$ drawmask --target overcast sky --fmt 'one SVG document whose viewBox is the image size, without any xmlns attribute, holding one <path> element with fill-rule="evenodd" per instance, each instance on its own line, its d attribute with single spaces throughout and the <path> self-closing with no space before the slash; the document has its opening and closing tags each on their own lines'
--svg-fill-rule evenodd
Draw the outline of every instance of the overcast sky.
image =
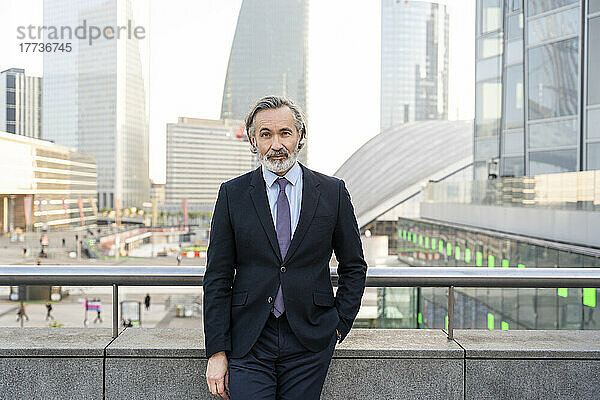
<svg viewBox="0 0 600 400">
<path fill-rule="evenodd" d="M 379 132 L 380 77 L 380 0 L 311 0 L 310 5 L 309 32 L 308 123 L 309 163 L 312 168 L 332 175 L 342 163 L 363 144 Z M 166 122 L 175 122 L 179 116 L 217 119 L 220 115 L 222 93 L 230 49 L 242 0 L 155 0 L 151 2 L 150 43 L 150 174 L 157 182 L 164 182 Z M 475 0 L 446 0 L 450 16 L 450 58 L 449 119 L 472 119 L 474 114 L 474 40 Z M 20 53 L 15 28 L 20 25 L 43 25 L 42 0 L 0 0 L 0 70 L 15 67 L 25 68 L 27 74 L 42 76 L 42 54 Z"/>
</svg>

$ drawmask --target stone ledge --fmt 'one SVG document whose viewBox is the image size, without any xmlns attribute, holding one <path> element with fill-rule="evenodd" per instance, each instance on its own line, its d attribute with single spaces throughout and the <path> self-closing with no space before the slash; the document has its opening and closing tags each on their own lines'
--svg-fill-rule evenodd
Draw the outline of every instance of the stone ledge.
<svg viewBox="0 0 600 400">
<path fill-rule="evenodd" d="M 112 340 L 112 330 L 108 328 L 96 328 L 92 329 L 80 328 L 0 328 L 0 357 L 75 357 L 103 357 L 105 348 Z"/>
<path fill-rule="evenodd" d="M 173 358 L 187 357 L 190 358 L 205 358 L 205 350 L 203 330 L 199 329 L 161 328 L 128 328 L 120 334 L 118 338 L 114 340 L 106 350 L 107 357 L 114 357 Z"/>
<path fill-rule="evenodd" d="M 384 358 L 464 358 L 464 352 L 455 342 L 448 340 L 445 333 L 441 330 L 391 329 L 353 329 L 342 343 L 336 345 L 334 358 L 375 358 L 379 359 Z"/>
<path fill-rule="evenodd" d="M 518 331 L 455 330 L 453 339 L 465 349 L 465 358 L 506 359 L 600 359 L 600 331 L 583 331 L 569 330 L 551 331 L 547 330 L 527 331 Z"/>
<path fill-rule="evenodd" d="M 463 351 L 456 343 L 449 341 L 441 330 L 404 330 L 380 329 L 376 330 L 368 329 L 353 329 L 343 343 L 336 346 L 334 358 L 464 358 Z M 205 355 L 203 331 L 200 329 L 152 328 L 126 329 L 119 337 L 109 345 L 105 353 L 109 357 L 164 357 L 168 358 L 189 357 L 203 358 Z"/>
</svg>

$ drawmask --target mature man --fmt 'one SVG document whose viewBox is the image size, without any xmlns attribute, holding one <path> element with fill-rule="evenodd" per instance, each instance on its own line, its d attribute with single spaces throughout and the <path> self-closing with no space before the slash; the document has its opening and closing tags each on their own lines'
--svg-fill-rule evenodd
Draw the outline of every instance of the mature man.
<svg viewBox="0 0 600 400">
<path fill-rule="evenodd" d="M 253 152 L 257 153 L 262 166 L 221 185 L 213 215 L 206 271 L 204 279 L 204 327 L 208 362 L 206 377 L 210 393 L 226 399 L 319 399 L 336 341 L 341 342 L 348 333 L 358 312 L 365 285 L 366 269 L 358 228 L 350 198 L 343 181 L 311 170 L 297 162 L 297 157 L 306 139 L 306 129 L 302 109 L 284 97 L 268 96 L 259 100 L 246 119 L 247 134 Z M 333 249 L 338 261 L 338 289 L 335 298 L 330 278 L 329 264 Z"/>
</svg>

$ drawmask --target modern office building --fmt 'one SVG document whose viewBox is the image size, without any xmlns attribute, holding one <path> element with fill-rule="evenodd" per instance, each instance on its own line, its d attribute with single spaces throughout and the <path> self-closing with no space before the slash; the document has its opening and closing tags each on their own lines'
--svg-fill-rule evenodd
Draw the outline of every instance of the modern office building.
<svg viewBox="0 0 600 400">
<path fill-rule="evenodd" d="M 93 156 L 73 151 L 66 147 L 57 145 L 47 141 L 4 132 L 0 132 L 0 205 L 0 232 L 6 233 L 19 229 L 39 230 L 44 229 L 53 230 L 78 226 L 88 226 L 96 223 L 97 213 L 97 173 L 95 160 Z"/>
<path fill-rule="evenodd" d="M 180 117 L 177 123 L 167 124 L 167 147 L 165 202 L 164 209 L 169 212 L 177 212 L 182 210 L 184 200 L 188 211 L 198 211 L 209 212 L 213 211 L 219 188 L 221 183 L 251 170 L 255 164 L 255 157 L 250 151 L 249 144 L 243 133 L 243 122 L 231 120 L 211 120 Z"/>
<path fill-rule="evenodd" d="M 351 196 L 359 228 L 363 232 L 368 229 L 374 235 L 387 235 L 389 239 L 389 254 L 397 254 L 397 226 L 399 217 L 419 218 L 420 214 L 421 191 L 431 181 L 472 180 L 472 149 L 473 125 L 472 121 L 421 121 L 394 126 L 383 131 L 367 142 L 342 164 L 334 175 L 344 180 Z M 397 140 L 400 136 L 407 140 Z"/>
<path fill-rule="evenodd" d="M 0 131 L 4 131 L 20 135 L 36 138 L 41 138 L 41 107 L 42 85 L 42 78 L 26 75 L 24 69 L 12 68 L 7 70 L 0 72 Z"/>
<path fill-rule="evenodd" d="M 380 129 L 383 130 L 401 123 L 428 120 L 447 119 L 448 109 L 449 16 L 445 6 L 435 2 L 413 1 L 382 0 L 381 19 L 381 110 Z"/>
<path fill-rule="evenodd" d="M 475 180 L 485 179 L 499 167 L 499 176 L 531 176 L 541 174 L 600 169 L 600 72 L 597 67 L 600 60 L 600 46 L 596 40 L 600 35 L 600 6 L 597 1 L 563 0 L 559 1 L 481 0 L 477 2 L 476 120 L 474 146 Z"/>
<path fill-rule="evenodd" d="M 405 124 L 385 130 L 363 146 L 336 172 L 346 183 L 353 200 L 360 230 L 364 234 L 368 229 L 372 236 L 388 235 L 388 254 L 397 256 L 397 263 L 410 266 L 452 266 L 482 268 L 546 268 L 599 267 L 600 261 L 600 171 L 596 170 L 479 180 L 473 180 L 472 124 L 446 121 L 431 121 Z M 596 288 L 522 289 L 474 289 L 456 288 L 455 326 L 459 328 L 509 329 L 600 329 L 597 298 L 600 293 Z M 402 328 L 445 328 L 447 312 L 447 288 L 379 288 L 378 293 L 378 311 L 377 326 Z M 401 135 L 411 140 L 393 140 Z"/>
<path fill-rule="evenodd" d="M 266 95 L 283 95 L 292 99 L 307 113 L 307 85 L 308 27 L 308 0 L 243 0 L 241 7 L 230 55 L 222 102 L 221 119 L 229 119 L 244 120 L 251 107 L 258 99 Z M 306 165 L 308 144 L 300 154 L 299 160 Z"/>
<path fill-rule="evenodd" d="M 148 155 L 149 149 L 148 116 L 148 27 L 149 5 L 147 1 L 44 0 L 44 25 L 60 27 L 65 36 L 61 39 L 45 37 L 48 42 L 70 43 L 72 51 L 44 52 L 43 137 L 81 152 L 92 154 L 96 157 L 98 168 L 98 202 L 100 207 L 115 208 L 115 200 L 120 200 L 123 207 L 132 206 L 139 207 L 150 198 Z M 108 28 L 109 38 L 104 35 L 92 41 L 88 35 L 85 39 L 69 38 L 68 32 L 84 25 L 98 27 L 104 32 Z M 123 26 L 144 34 L 133 34 L 126 30 L 117 39 L 116 34 Z"/>
</svg>

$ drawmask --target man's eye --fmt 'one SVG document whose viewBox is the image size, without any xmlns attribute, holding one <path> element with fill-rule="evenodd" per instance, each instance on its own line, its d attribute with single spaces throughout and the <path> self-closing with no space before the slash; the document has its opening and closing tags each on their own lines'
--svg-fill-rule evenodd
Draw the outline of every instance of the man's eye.
<svg viewBox="0 0 600 400">
<path fill-rule="evenodd" d="M 285 131 L 282 133 L 284 136 L 288 136 L 291 135 L 291 132 Z"/>
<path fill-rule="evenodd" d="M 266 132 L 262 132 L 264 133 L 261 133 L 261 137 L 266 137 L 270 136 L 270 134 Z"/>
</svg>

